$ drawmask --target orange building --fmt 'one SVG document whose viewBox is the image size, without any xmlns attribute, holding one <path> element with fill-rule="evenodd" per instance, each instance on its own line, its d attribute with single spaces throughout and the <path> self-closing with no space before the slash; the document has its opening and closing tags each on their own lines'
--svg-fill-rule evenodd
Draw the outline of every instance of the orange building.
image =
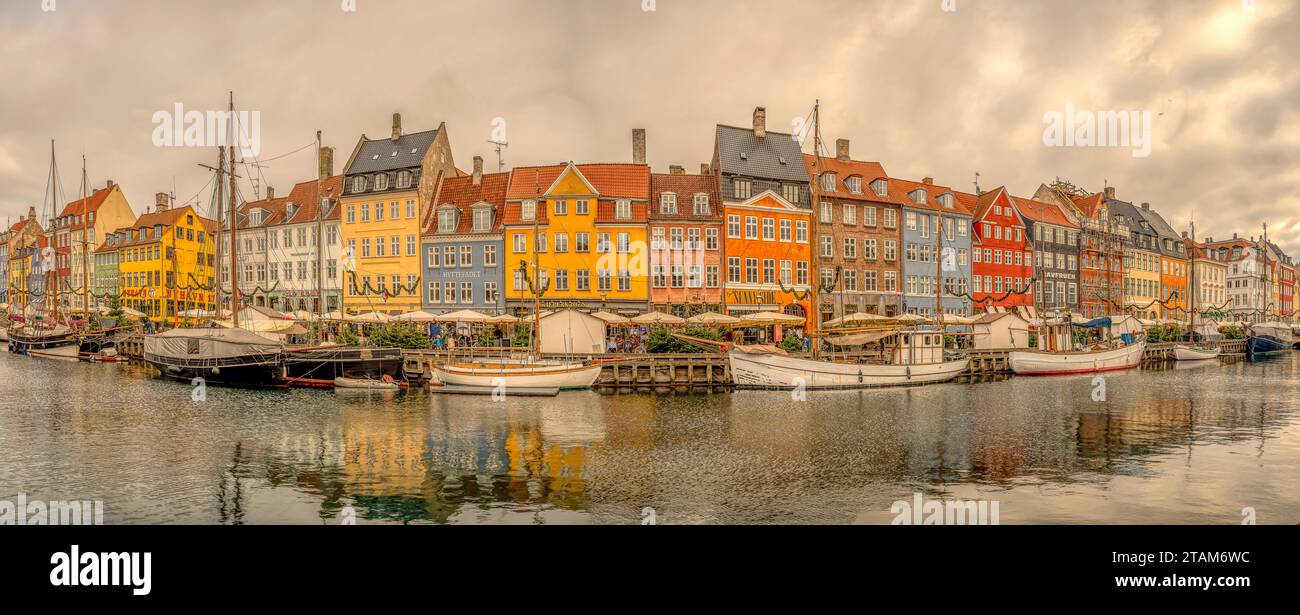
<svg viewBox="0 0 1300 615">
<path fill-rule="evenodd" d="M 808 296 L 812 274 L 810 270 L 810 210 L 798 207 L 770 189 L 741 202 L 725 202 L 725 228 L 726 281 L 724 299 L 728 314 L 738 316 L 761 311 L 781 312 L 805 318 L 805 330 L 811 330 L 811 302 Z"/>
</svg>

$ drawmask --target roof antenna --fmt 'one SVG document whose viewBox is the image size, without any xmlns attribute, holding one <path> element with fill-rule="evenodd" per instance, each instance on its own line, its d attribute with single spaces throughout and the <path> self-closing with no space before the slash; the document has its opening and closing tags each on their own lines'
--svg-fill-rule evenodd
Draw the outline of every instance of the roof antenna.
<svg viewBox="0 0 1300 615">
<path fill-rule="evenodd" d="M 975 188 L 975 195 L 983 195 L 979 185 L 980 172 L 976 171 L 975 174 L 975 178 L 973 183 Z"/>
</svg>

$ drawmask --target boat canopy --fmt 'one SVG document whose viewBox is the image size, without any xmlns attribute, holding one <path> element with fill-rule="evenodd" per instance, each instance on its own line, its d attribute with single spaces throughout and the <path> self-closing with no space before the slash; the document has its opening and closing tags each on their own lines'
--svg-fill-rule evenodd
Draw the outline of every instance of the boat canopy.
<svg viewBox="0 0 1300 615">
<path fill-rule="evenodd" d="M 1112 324 L 1112 318 L 1108 317 L 1100 317 L 1084 322 L 1074 322 L 1072 326 L 1087 328 L 1109 328 Z"/>
<path fill-rule="evenodd" d="M 280 353 L 283 349 L 282 344 L 244 329 L 218 328 L 183 329 L 170 330 L 156 335 L 149 335 L 144 338 L 145 351 L 147 355 L 191 359 L 224 359 L 254 355 L 272 355 Z"/>
</svg>

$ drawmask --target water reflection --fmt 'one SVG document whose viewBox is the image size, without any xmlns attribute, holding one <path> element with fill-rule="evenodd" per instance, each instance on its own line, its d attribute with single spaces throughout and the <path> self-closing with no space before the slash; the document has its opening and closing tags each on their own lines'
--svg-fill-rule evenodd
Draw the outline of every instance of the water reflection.
<svg viewBox="0 0 1300 615">
<path fill-rule="evenodd" d="M 187 385 L 145 379 L 130 366 L 59 364 L 20 357 L 0 357 L 0 492 L 56 498 L 103 498 L 109 523 L 336 523 L 342 510 L 352 506 L 360 522 L 423 523 L 638 523 L 642 506 L 655 507 L 660 523 L 889 523 L 889 504 L 919 491 L 933 497 L 999 499 L 1003 522 L 1231 522 L 1242 505 L 1256 507 L 1261 523 L 1300 521 L 1299 358 L 1287 354 L 1265 361 L 1181 365 L 1105 377 L 1105 401 L 1095 401 L 1093 377 L 993 378 L 915 389 L 810 393 L 805 403 L 784 392 L 629 395 L 566 393 L 558 397 L 505 400 L 406 392 L 239 391 L 209 388 L 207 402 L 191 402 Z M 77 382 L 51 393 L 49 382 Z"/>
</svg>

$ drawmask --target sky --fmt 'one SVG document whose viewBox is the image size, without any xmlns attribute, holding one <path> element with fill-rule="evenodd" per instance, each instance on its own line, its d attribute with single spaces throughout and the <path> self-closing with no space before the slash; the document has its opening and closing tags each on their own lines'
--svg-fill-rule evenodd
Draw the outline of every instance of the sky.
<svg viewBox="0 0 1300 615">
<path fill-rule="evenodd" d="M 0 216 L 16 221 L 30 206 L 45 209 L 51 138 L 55 141 L 64 203 L 79 195 L 81 156 L 93 187 L 117 181 L 138 214 L 162 191 L 208 209 L 213 147 L 156 145 L 154 116 L 157 112 L 223 110 L 233 90 L 236 107 L 260 116 L 258 191 L 274 185 L 279 195 L 315 175 L 312 144 L 317 129 L 336 151 L 336 173 L 363 134 L 387 137 L 393 112 L 401 112 L 407 133 L 446 125 L 457 166 L 468 171 L 476 154 L 495 170 L 494 131 L 504 119 L 506 167 L 561 162 L 631 162 L 631 129 L 646 128 L 649 162 L 657 173 L 676 163 L 692 171 L 711 158 L 715 123 L 749 126 L 754 106 L 765 106 L 770 131 L 788 131 L 820 101 L 823 139 L 849 138 L 853 159 L 879 161 L 893 177 L 934 180 L 960 190 L 1005 186 L 1020 197 L 1059 177 L 1095 192 L 1110 184 L 1124 201 L 1147 202 L 1181 232 L 1194 219 L 1199 237 L 1258 236 L 1267 222 L 1271 238 L 1300 260 L 1300 62 L 1300 2 L 1277 0 L 491 0 L 445 2 L 438 0 L 4 0 L 0 10 Z M 1111 112 L 1136 113 L 1135 127 L 1149 129 L 1149 147 L 1049 142 L 1047 120 L 1070 109 L 1084 119 Z M 247 177 L 240 192 L 255 192 Z"/>
</svg>

